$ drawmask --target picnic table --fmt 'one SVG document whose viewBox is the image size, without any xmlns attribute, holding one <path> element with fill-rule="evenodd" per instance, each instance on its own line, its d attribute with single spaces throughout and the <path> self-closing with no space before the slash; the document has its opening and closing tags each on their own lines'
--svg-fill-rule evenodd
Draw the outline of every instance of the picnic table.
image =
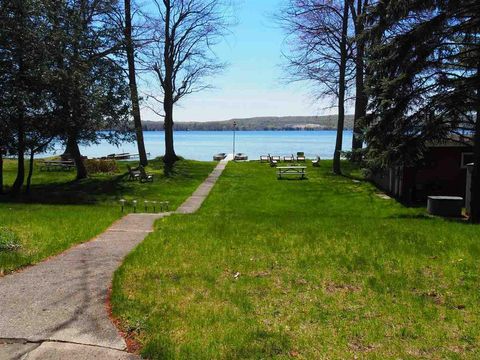
<svg viewBox="0 0 480 360">
<path fill-rule="evenodd" d="M 73 161 L 69 161 L 51 160 L 44 160 L 46 161 L 42 161 L 40 166 L 40 170 L 50 171 L 59 170 L 70 170 L 75 168 L 75 165 Z"/>
<path fill-rule="evenodd" d="M 278 172 L 277 173 L 279 179 L 281 179 L 283 174 L 284 175 L 296 175 L 300 176 L 301 179 L 304 179 L 306 175 L 306 171 L 307 167 L 305 166 L 283 166 L 281 167 L 277 167 Z"/>
</svg>

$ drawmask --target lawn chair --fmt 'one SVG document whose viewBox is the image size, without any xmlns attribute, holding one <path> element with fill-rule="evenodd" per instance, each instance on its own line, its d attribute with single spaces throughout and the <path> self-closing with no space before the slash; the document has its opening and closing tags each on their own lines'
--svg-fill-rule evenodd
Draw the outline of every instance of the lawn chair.
<svg viewBox="0 0 480 360">
<path fill-rule="evenodd" d="M 319 167 L 320 165 L 320 156 L 317 156 L 315 160 L 312 160 L 312 165 L 315 167 Z"/>
<path fill-rule="evenodd" d="M 129 178 L 128 179 L 132 181 L 139 180 L 140 180 L 141 172 L 137 169 L 139 168 L 132 169 L 130 165 L 127 165 L 127 169 L 129 174 Z"/>
<path fill-rule="evenodd" d="M 306 158 L 304 152 L 297 152 L 297 162 L 305 162 L 306 160 Z"/>
<path fill-rule="evenodd" d="M 153 174 L 150 174 L 146 172 L 144 167 L 140 165 L 139 167 L 140 177 L 140 182 L 153 182 Z"/>
<path fill-rule="evenodd" d="M 269 157 L 269 162 L 271 167 L 276 167 L 278 163 L 278 161 L 273 159 L 273 157 Z"/>
<path fill-rule="evenodd" d="M 294 157 L 293 154 L 289 156 L 284 156 L 284 162 L 292 162 L 294 161 Z"/>
<path fill-rule="evenodd" d="M 270 156 L 268 155 L 261 155 L 260 158 L 260 162 L 268 162 L 270 158 Z"/>
<path fill-rule="evenodd" d="M 281 159 L 280 156 L 278 156 L 272 155 L 274 156 L 270 156 L 270 159 L 277 162 L 280 162 Z"/>
</svg>

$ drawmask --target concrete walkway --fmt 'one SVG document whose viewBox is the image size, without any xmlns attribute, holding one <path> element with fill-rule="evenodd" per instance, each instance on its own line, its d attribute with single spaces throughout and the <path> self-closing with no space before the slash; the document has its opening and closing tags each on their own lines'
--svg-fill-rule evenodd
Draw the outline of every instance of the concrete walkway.
<svg viewBox="0 0 480 360">
<path fill-rule="evenodd" d="M 114 272 L 120 265 L 124 257 L 152 231 L 155 220 L 170 215 L 170 213 L 158 214 L 129 214 L 118 221 L 92 241 L 78 245 L 53 258 L 18 272 L 0 278 L 0 360 L 25 359 L 139 359 L 139 357 L 126 352 L 126 343 L 110 320 L 106 309 L 108 292 Z M 182 214 L 193 213 L 200 207 L 226 166 L 228 158 L 218 164 L 212 173 L 199 187 L 196 192 L 181 205 L 176 212 Z"/>
</svg>

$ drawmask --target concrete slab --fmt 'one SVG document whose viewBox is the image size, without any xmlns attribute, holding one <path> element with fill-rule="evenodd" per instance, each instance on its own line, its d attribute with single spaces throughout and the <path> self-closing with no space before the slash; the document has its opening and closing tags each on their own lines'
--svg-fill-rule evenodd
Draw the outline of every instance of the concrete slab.
<svg viewBox="0 0 480 360">
<path fill-rule="evenodd" d="M 118 350 L 84 345 L 78 344 L 51 342 L 44 342 L 24 357 L 25 360 L 43 360 L 47 359 L 52 360 L 89 360 L 93 359 L 100 360 L 134 360 L 141 359 L 139 356 L 121 351 Z"/>
<path fill-rule="evenodd" d="M 20 342 L 18 343 L 0 343 L 0 360 L 16 360 L 23 359 L 26 354 L 27 354 L 39 346 L 41 344 Z"/>
</svg>

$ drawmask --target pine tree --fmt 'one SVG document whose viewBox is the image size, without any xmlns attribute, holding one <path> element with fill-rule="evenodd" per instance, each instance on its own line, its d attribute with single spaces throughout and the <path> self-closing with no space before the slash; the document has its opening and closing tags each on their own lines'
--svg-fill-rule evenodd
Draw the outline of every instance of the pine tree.
<svg viewBox="0 0 480 360">
<path fill-rule="evenodd" d="M 37 0 L 22 0 L 0 2 L 0 119 L 2 131 L 0 145 L 17 155 L 17 175 L 12 188 L 12 193 L 18 193 L 22 189 L 25 179 L 25 155 L 28 144 L 32 142 L 32 138 L 28 136 L 37 128 L 45 129 L 45 126 L 38 126 L 51 112 L 51 94 L 47 91 L 48 65 L 48 52 L 44 47 L 37 45 L 44 43 L 49 34 L 48 26 L 43 15 L 45 10 L 44 2 Z M 37 139 L 43 138 L 43 133 L 38 133 Z"/>
<path fill-rule="evenodd" d="M 113 0 L 96 1 L 92 0 L 66 1 L 52 3 L 48 13 L 54 32 L 53 38 L 50 44 L 51 56 L 53 60 L 54 78 L 52 87 L 55 95 L 56 114 L 62 122 L 59 135 L 65 142 L 75 162 L 77 170 L 77 179 L 86 178 L 87 172 L 79 147 L 79 143 L 86 144 L 94 143 L 102 139 L 117 144 L 122 138 L 130 138 L 131 130 L 128 117 L 129 101 L 129 89 L 122 68 L 119 64 L 121 56 L 119 52 L 124 44 L 117 41 L 118 28 L 109 21 L 112 14 L 118 13 L 118 3 Z"/>
<path fill-rule="evenodd" d="M 371 167 L 381 167 L 398 164 L 414 165 L 421 159 L 428 142 L 451 140 L 475 144 L 475 166 L 472 190 L 472 221 L 480 222 L 480 174 L 478 170 L 480 163 L 480 149 L 478 116 L 480 39 L 480 4 L 476 0 L 381 1 L 374 7 L 369 15 L 368 39 L 373 43 L 369 55 L 367 88 L 371 98 L 370 114 L 366 117 L 368 152 L 368 159 Z"/>
</svg>

